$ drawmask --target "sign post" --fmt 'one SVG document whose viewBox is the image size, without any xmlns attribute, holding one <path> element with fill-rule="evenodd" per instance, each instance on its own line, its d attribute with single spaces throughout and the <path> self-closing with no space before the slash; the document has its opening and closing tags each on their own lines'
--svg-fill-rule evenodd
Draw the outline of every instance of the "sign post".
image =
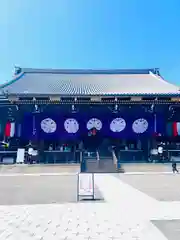
<svg viewBox="0 0 180 240">
<path fill-rule="evenodd" d="M 94 173 L 79 173 L 78 176 L 77 193 L 77 201 L 78 199 L 78 202 L 80 197 L 89 199 L 89 197 L 91 197 L 93 201 L 95 199 L 94 186 Z"/>
<path fill-rule="evenodd" d="M 25 149 L 23 148 L 18 148 L 17 152 L 16 163 L 24 163 L 25 153 Z"/>
</svg>

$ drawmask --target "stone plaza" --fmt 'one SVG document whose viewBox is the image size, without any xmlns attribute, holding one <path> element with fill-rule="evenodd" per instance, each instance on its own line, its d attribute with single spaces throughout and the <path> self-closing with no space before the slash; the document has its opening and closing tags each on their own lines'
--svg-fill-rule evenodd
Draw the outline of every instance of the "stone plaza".
<svg viewBox="0 0 180 240">
<path fill-rule="evenodd" d="M 1 171 L 0 178 L 0 239 L 17 240 L 47 240 L 52 239 L 56 240 L 95 239 L 101 239 L 105 240 L 109 239 L 136 240 L 175 240 L 180 239 L 180 196 L 178 187 L 180 182 L 180 175 L 174 175 L 170 173 L 149 173 L 109 174 L 95 174 L 95 196 L 98 201 L 81 201 L 77 202 L 77 173 L 54 173 L 48 172 L 41 174 L 36 173 L 32 174 L 11 172 L 11 174 Z"/>
</svg>

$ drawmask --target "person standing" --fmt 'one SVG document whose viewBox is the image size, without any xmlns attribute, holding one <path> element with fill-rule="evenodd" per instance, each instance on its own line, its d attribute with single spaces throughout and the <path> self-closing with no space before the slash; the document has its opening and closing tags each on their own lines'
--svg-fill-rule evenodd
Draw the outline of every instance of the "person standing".
<svg viewBox="0 0 180 240">
<path fill-rule="evenodd" d="M 53 151 L 53 144 L 50 144 L 48 149 L 49 151 Z"/>
<path fill-rule="evenodd" d="M 176 162 L 173 162 L 172 165 L 172 169 L 173 173 L 179 173 L 179 171 L 178 171 Z"/>
<path fill-rule="evenodd" d="M 27 150 L 28 156 L 27 163 L 33 164 L 32 163 L 32 159 L 33 149 L 31 141 L 30 141 L 28 145 L 27 144 L 28 152 Z"/>
<path fill-rule="evenodd" d="M 158 159 L 158 149 L 154 148 L 152 150 L 151 148 L 150 155 L 150 162 L 156 162 Z"/>
<path fill-rule="evenodd" d="M 163 159 L 163 147 L 161 143 L 158 148 L 159 159 L 162 161 Z"/>
</svg>

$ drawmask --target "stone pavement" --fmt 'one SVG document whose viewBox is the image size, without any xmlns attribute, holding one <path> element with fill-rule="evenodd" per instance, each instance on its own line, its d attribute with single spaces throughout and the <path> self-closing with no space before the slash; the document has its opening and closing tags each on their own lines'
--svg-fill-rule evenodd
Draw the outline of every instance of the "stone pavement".
<svg viewBox="0 0 180 240">
<path fill-rule="evenodd" d="M 167 174 L 162 173 L 156 174 L 130 174 L 132 175 L 126 174 L 122 174 L 118 176 L 122 181 L 141 191 L 149 196 L 153 197 L 154 198 L 159 201 L 180 201 L 180 193 L 179 189 L 180 183 L 180 175 L 175 175 L 171 173 Z"/>
<path fill-rule="evenodd" d="M 59 204 L 6 206 L 0 206 L 0 239 L 17 240 L 41 240 L 48 240 L 52 239 L 57 240 L 94 239 L 105 240 L 109 239 L 136 240 L 168 240 L 159 229 L 154 225 L 158 221 L 162 221 L 176 219 L 180 219 L 180 202 L 161 202 L 152 197 L 149 196 L 124 182 L 118 178 L 116 174 L 112 175 L 106 174 L 97 174 L 95 177 L 95 183 L 100 190 L 104 197 L 105 202 L 86 202 Z M 171 235 L 170 234 L 168 239 L 171 240 Z M 177 235 L 179 240 L 180 239 L 180 235 Z"/>
<path fill-rule="evenodd" d="M 72 164 L 72 163 L 70 164 L 47 164 L 35 164 L 31 165 L 23 164 L 3 165 L 0 165 L 0 174 L 8 175 L 15 174 L 37 174 L 42 174 L 46 175 L 51 174 L 53 173 L 54 175 L 63 174 L 78 174 L 76 173 L 80 172 L 80 165 L 78 164 Z"/>
<path fill-rule="evenodd" d="M 31 175 L 18 175 L 0 176 L 0 205 L 32 205 L 39 204 L 37 205 L 57 203 L 55 204 L 70 203 L 77 203 L 77 175 L 53 175 L 41 176 L 43 175 L 37 176 L 35 173 L 33 177 L 32 173 Z M 103 198 L 98 188 L 96 186 L 95 191 L 96 196 L 99 200 Z"/>
<path fill-rule="evenodd" d="M 80 165 L 78 164 L 74 164 L 69 164 L 40 164 L 36 164 L 30 165 L 22 164 L 4 165 L 0 165 L 0 174 L 5 175 L 10 175 L 14 174 L 18 175 L 27 174 L 37 174 L 46 175 L 50 174 L 59 175 L 72 174 L 76 174 L 81 171 L 80 170 Z M 124 163 L 121 165 L 124 170 L 126 174 L 130 173 L 134 174 L 137 173 L 137 174 L 141 173 L 143 174 L 148 172 L 150 175 L 150 173 L 154 174 L 154 173 L 158 174 L 163 172 L 166 173 L 171 173 L 172 171 L 171 163 L 164 163 L 166 164 L 158 163 Z M 178 166 L 176 167 L 179 167 L 179 163 Z"/>
</svg>

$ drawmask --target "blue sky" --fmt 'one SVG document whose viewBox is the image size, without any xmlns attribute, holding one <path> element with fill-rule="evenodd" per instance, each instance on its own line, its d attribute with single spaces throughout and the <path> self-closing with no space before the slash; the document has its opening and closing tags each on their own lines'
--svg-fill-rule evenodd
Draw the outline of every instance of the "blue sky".
<svg viewBox="0 0 180 240">
<path fill-rule="evenodd" d="M 174 0 L 169 1 L 159 0 L 50 0 L 6 0 L 0 2 L 0 82 L 11 79 L 14 64 L 22 67 L 43 68 L 140 68 L 159 67 L 163 75 L 167 80 L 180 85 L 180 16 L 179 12 L 180 8 L 180 0 Z"/>
</svg>

